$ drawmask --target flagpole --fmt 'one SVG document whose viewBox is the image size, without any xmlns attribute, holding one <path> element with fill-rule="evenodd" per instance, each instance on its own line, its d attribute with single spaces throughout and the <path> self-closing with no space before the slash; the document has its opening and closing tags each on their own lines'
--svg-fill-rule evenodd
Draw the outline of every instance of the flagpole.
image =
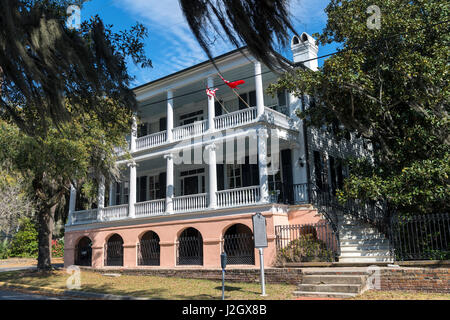
<svg viewBox="0 0 450 320">
<path fill-rule="evenodd" d="M 230 88 L 237 97 L 249 108 L 250 108 L 250 107 L 246 101 L 236 92 L 234 88 Z M 219 77 L 225 82 L 226 85 L 227 83 L 223 77 L 220 73 L 219 71 L 218 73 Z"/>
</svg>

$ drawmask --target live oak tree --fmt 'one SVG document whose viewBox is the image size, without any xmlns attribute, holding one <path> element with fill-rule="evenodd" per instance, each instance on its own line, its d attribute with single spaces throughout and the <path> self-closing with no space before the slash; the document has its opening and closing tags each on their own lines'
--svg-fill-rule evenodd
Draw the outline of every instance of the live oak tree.
<svg viewBox="0 0 450 320">
<path fill-rule="evenodd" d="M 142 40 L 146 37 L 146 29 L 138 23 L 129 30 L 114 33 L 111 26 L 105 26 L 97 15 L 82 24 L 80 30 L 71 30 L 65 24 L 68 1 L 3 0 L 0 21 L 0 117 L 4 119 L 1 129 L 1 156 L 11 162 L 31 182 L 36 203 L 39 234 L 38 270 L 47 270 L 51 268 L 50 251 L 54 213 L 72 182 L 87 180 L 87 173 L 94 178 L 102 174 L 109 178 L 114 176 L 113 146 L 123 146 L 124 138 L 132 123 L 132 116 L 137 104 L 135 97 L 129 86 L 133 78 L 127 73 L 126 62 L 127 57 L 143 67 L 151 66 L 151 62 L 145 57 Z"/>
<path fill-rule="evenodd" d="M 351 161 L 351 174 L 338 194 L 341 199 L 386 200 L 401 213 L 408 214 L 439 212 L 448 212 L 450 205 L 450 160 L 449 91 L 449 21 L 450 5 L 448 1 L 428 1 L 424 0 L 406 1 L 379 0 L 371 1 L 369 5 L 377 5 L 381 10 L 381 28 L 370 28 L 373 12 L 367 13 L 368 2 L 362 0 L 346 1 L 332 0 L 326 9 L 329 21 L 321 34 L 316 35 L 319 43 L 324 44 L 335 42 L 341 44 L 340 52 L 327 59 L 319 71 L 315 72 L 301 68 L 285 74 L 269 90 L 273 93 L 280 89 L 287 89 L 299 97 L 305 94 L 315 97 L 316 103 L 299 115 L 310 125 L 318 127 L 325 125 L 341 128 L 339 135 L 344 136 L 345 131 L 353 132 L 369 141 L 374 147 L 374 162 L 363 159 Z"/>
<path fill-rule="evenodd" d="M 114 163 L 113 145 L 124 145 L 123 136 L 128 132 L 137 103 L 129 84 L 132 79 L 126 68 L 126 57 L 142 67 L 151 67 L 151 62 L 145 57 L 142 40 L 147 36 L 146 30 L 141 24 L 137 24 L 129 30 L 116 33 L 97 16 L 82 24 L 80 30 L 69 30 L 65 24 L 67 7 L 72 2 L 59 0 L 2 0 L 2 13 L 0 21 L 0 118 L 6 120 L 1 123 L 0 141 L 1 145 L 0 156 L 13 161 L 16 168 L 32 181 L 33 191 L 38 208 L 39 240 L 38 269 L 46 270 L 51 268 L 49 247 L 55 210 L 60 205 L 72 182 L 94 181 L 102 174 L 112 180 L 117 173 Z M 210 44 L 201 31 L 215 29 L 220 35 L 223 31 L 235 46 L 246 43 L 253 54 L 269 66 L 284 62 L 277 55 L 274 47 L 277 43 L 284 45 L 288 43 L 288 30 L 293 31 L 287 10 L 288 0 L 260 1 L 188 1 L 180 0 L 183 11 L 194 34 L 211 59 Z"/>
</svg>

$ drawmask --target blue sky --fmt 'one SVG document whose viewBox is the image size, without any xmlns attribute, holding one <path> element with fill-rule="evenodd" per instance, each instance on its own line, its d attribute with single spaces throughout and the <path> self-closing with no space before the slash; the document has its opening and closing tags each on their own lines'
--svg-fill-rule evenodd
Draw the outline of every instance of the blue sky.
<svg viewBox="0 0 450 320">
<path fill-rule="evenodd" d="M 129 72 L 136 77 L 133 87 L 156 79 L 191 66 L 206 60 L 206 56 L 196 41 L 183 17 L 178 0 L 89 0 L 84 6 L 81 12 L 81 19 L 84 20 L 96 14 L 100 16 L 105 24 L 112 24 L 115 31 L 128 28 L 138 21 L 148 28 L 148 37 L 145 42 L 145 50 L 148 57 L 152 60 L 153 68 L 142 69 L 132 63 L 128 64 Z M 330 0 L 292 0 L 290 9 L 296 31 L 300 34 L 304 31 L 310 34 L 321 31 L 326 25 L 326 16 L 324 9 Z M 218 42 L 213 51 L 214 55 L 220 55 L 235 48 L 228 43 Z M 319 47 L 319 56 L 335 51 L 336 45 L 331 45 L 324 47 Z M 287 50 L 284 54 L 287 58 L 292 59 L 291 51 Z M 320 66 L 324 61 L 319 61 Z"/>
</svg>

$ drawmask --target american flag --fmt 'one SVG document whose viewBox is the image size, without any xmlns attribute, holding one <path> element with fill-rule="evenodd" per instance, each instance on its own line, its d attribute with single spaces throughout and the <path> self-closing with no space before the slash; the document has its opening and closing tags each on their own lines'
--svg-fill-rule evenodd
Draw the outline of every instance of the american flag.
<svg viewBox="0 0 450 320">
<path fill-rule="evenodd" d="M 216 94 L 215 92 L 219 89 L 218 88 L 214 88 L 214 89 L 207 88 L 206 90 L 206 94 L 210 97 L 213 98 L 217 95 Z"/>
</svg>

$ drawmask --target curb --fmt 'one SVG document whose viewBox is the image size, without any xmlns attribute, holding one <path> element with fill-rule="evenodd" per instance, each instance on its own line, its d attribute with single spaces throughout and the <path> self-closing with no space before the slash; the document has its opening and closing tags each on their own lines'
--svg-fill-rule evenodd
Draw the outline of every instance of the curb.
<svg viewBox="0 0 450 320">
<path fill-rule="evenodd" d="M 70 290 L 54 288 L 33 286 L 34 285 L 18 284 L 14 284 L 6 282 L 0 282 L 0 288 L 17 289 L 23 289 L 29 291 L 37 291 L 41 293 L 46 293 L 54 295 L 65 296 L 77 298 L 97 299 L 106 300 L 151 300 L 150 298 L 146 298 L 127 296 L 108 294 L 95 293 L 91 292 L 87 292 L 75 290 Z"/>
</svg>

